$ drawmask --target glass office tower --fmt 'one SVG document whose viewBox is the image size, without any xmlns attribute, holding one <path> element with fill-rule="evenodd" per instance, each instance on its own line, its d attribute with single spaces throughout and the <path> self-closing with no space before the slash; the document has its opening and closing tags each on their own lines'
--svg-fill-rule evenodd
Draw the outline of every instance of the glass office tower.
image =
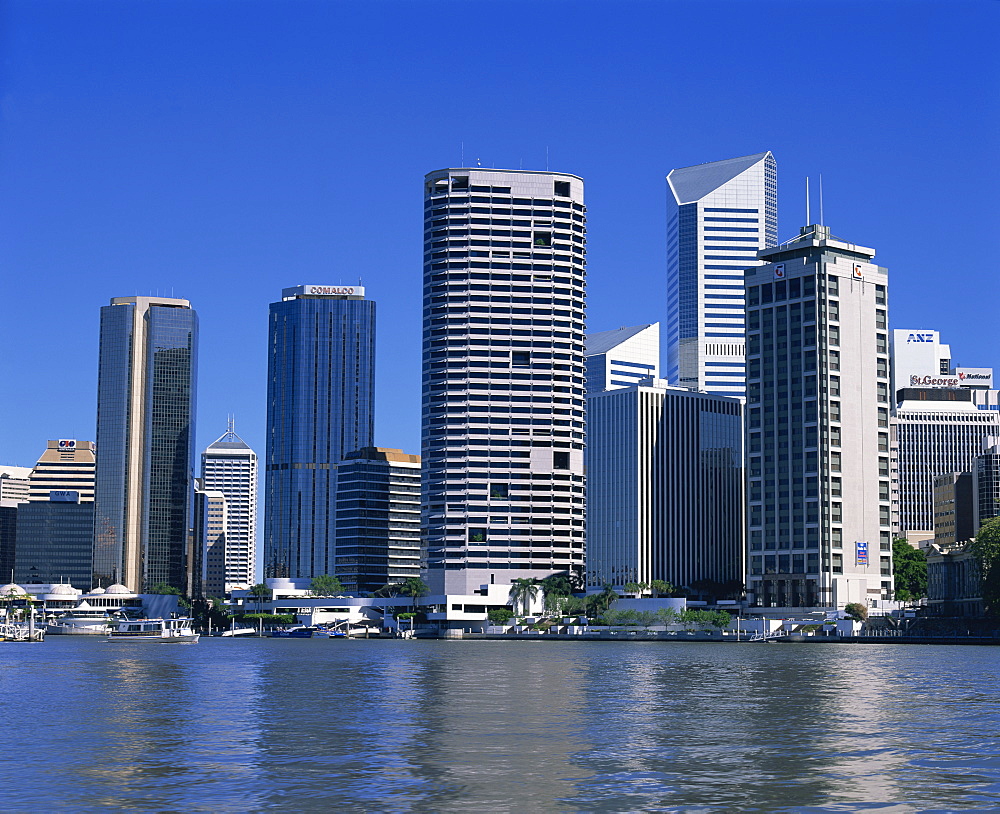
<svg viewBox="0 0 1000 814">
<path fill-rule="evenodd" d="M 190 588 L 188 555 L 194 454 L 194 417 L 198 320 L 188 301 L 174 298 L 131 297 L 114 299 L 101 310 L 95 499 L 94 585 L 123 584 L 133 591 L 141 591 L 163 582 L 186 592 Z"/>
<path fill-rule="evenodd" d="M 745 395 L 744 268 L 759 265 L 757 251 L 777 244 L 777 165 L 770 151 L 753 155 L 671 170 L 668 176 L 668 298 L 665 330 L 666 352 L 666 377 L 672 385 L 732 396 Z"/>
<path fill-rule="evenodd" d="M 578 176 L 557 173 L 468 168 L 439 170 L 426 175 L 424 194 L 423 448 L 424 488 L 422 515 L 431 591 L 466 594 L 491 583 L 510 584 L 515 578 L 542 578 L 557 572 L 582 570 L 584 554 L 584 424 L 585 214 L 583 181 Z"/>
<path fill-rule="evenodd" d="M 363 287 L 304 285 L 282 290 L 282 300 L 270 305 L 264 539 L 265 577 L 311 577 L 336 573 L 336 466 L 347 452 L 373 445 L 374 425 L 375 302 L 365 299 Z"/>
</svg>

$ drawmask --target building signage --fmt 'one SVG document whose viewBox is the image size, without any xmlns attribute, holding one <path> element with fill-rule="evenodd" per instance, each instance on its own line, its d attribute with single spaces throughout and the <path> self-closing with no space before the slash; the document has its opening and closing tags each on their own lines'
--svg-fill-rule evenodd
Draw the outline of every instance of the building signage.
<svg viewBox="0 0 1000 814">
<path fill-rule="evenodd" d="M 935 332 L 926 332 L 920 333 L 916 332 L 912 332 L 908 334 L 906 342 L 907 344 L 918 343 L 935 343 L 936 341 Z"/>
<path fill-rule="evenodd" d="M 956 388 L 960 386 L 961 382 L 957 376 L 940 377 L 930 376 L 911 375 L 909 381 L 909 387 L 915 387 L 938 388 Z"/>
<path fill-rule="evenodd" d="M 360 286 L 330 285 L 301 285 L 292 288 L 282 289 L 282 297 L 309 296 L 353 296 L 364 297 L 364 288 Z"/>
<path fill-rule="evenodd" d="M 49 493 L 49 498 L 50 502 L 65 502 L 80 503 L 80 495 L 78 491 L 66 490 L 51 490 Z"/>
<path fill-rule="evenodd" d="M 853 263 L 853 279 L 863 280 L 863 265 L 859 263 Z"/>
<path fill-rule="evenodd" d="M 785 279 L 785 264 L 776 264 L 774 267 L 774 277 L 777 279 Z"/>
<path fill-rule="evenodd" d="M 993 368 L 956 368 L 956 374 L 960 381 L 962 386 L 971 387 L 982 387 L 988 389 L 993 389 Z"/>
<path fill-rule="evenodd" d="M 68 450 L 75 449 L 77 443 L 75 439 L 60 439 L 58 442 L 58 448 L 62 450 Z"/>
<path fill-rule="evenodd" d="M 856 563 L 859 565 L 868 565 L 868 542 L 856 542 Z"/>
</svg>

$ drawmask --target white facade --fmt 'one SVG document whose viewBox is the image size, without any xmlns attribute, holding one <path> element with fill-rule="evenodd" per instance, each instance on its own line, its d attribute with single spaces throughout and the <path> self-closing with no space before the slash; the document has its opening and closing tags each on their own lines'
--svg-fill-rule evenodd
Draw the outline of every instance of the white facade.
<svg viewBox="0 0 1000 814">
<path fill-rule="evenodd" d="M 957 388 L 920 388 L 901 391 L 912 397 L 898 404 L 893 421 L 895 440 L 894 449 L 895 467 L 898 471 L 898 487 L 897 530 L 913 542 L 934 537 L 933 496 L 934 477 L 948 473 L 974 471 L 976 456 L 982 452 L 984 442 L 992 436 L 1000 435 L 1000 411 L 977 409 L 969 393 Z"/>
<path fill-rule="evenodd" d="M 422 461 L 424 466 L 422 518 L 429 582 L 434 593 L 469 594 L 488 584 L 509 584 L 516 578 L 537 578 L 584 567 L 584 353 L 586 213 L 582 178 L 564 173 L 454 168 L 434 171 L 425 178 Z"/>
<path fill-rule="evenodd" d="M 25 467 L 4 465 L 0 467 L 0 500 L 20 502 L 27 502 L 29 498 L 29 479 L 32 471 L 31 467 Z"/>
<path fill-rule="evenodd" d="M 586 339 L 585 364 L 587 394 L 636 385 L 646 378 L 659 379 L 660 359 L 660 338 L 659 323 L 632 327 L 624 327 L 614 330 L 588 334 Z"/>
<path fill-rule="evenodd" d="M 80 502 L 93 502 L 94 496 L 96 458 L 94 442 L 79 442 L 74 439 L 57 439 L 47 441 L 47 447 L 32 470 L 29 479 L 29 501 L 49 501 L 51 491 L 74 491 L 78 493 Z"/>
<path fill-rule="evenodd" d="M 255 582 L 257 527 L 258 459 L 256 454 L 234 431 L 231 424 L 229 430 L 215 442 L 208 446 L 202 455 L 202 483 L 205 490 L 218 492 L 224 495 L 226 503 L 225 558 L 225 592 L 252 586 Z"/>
<path fill-rule="evenodd" d="M 651 380 L 647 384 L 592 393 L 588 396 L 587 495 L 587 584 L 592 587 L 664 580 L 677 587 L 697 588 L 711 582 L 737 595 L 742 590 L 744 570 L 743 472 L 741 402 L 737 399 L 670 387 L 662 380 Z"/>
<path fill-rule="evenodd" d="M 772 153 L 763 153 L 672 170 L 668 176 L 667 275 L 666 378 L 675 385 L 731 396 L 745 395 L 744 269 L 758 265 L 757 250 L 777 244 L 777 169 Z"/>
<path fill-rule="evenodd" d="M 951 367 L 951 354 L 950 345 L 940 343 L 939 331 L 926 329 L 897 329 L 892 331 L 891 340 L 891 388 L 894 404 L 896 400 L 896 393 L 900 388 L 925 386 L 922 382 L 929 378 L 933 379 L 949 374 Z"/>
<path fill-rule="evenodd" d="M 889 598 L 892 587 L 887 271 L 872 262 L 875 251 L 831 237 L 826 226 L 803 227 L 800 237 L 760 254 L 766 265 L 747 270 L 747 427 L 749 587 L 757 604 L 766 607 L 813 606 L 842 608 L 846 603 Z"/>
</svg>

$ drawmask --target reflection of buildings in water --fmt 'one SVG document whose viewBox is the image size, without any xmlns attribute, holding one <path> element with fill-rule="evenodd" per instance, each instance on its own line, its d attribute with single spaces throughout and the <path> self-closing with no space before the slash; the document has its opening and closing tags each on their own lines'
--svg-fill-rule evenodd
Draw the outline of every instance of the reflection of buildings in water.
<svg viewBox="0 0 1000 814">
<path fill-rule="evenodd" d="M 260 708 L 262 788 L 273 784 L 275 803 L 287 801 L 288 767 L 293 766 L 302 794 L 317 794 L 327 808 L 370 804 L 374 810 L 399 810 L 419 800 L 420 811 L 461 810 L 473 799 L 481 810 L 536 809 L 573 792 L 571 757 L 584 747 L 574 734 L 580 703 L 577 664 L 551 647 L 539 648 L 526 643 L 444 642 L 303 642 L 302 650 L 313 654 L 309 660 L 274 660 L 266 666 L 265 682 L 271 689 Z"/>
<path fill-rule="evenodd" d="M 87 800 L 81 807 L 106 805 L 134 810 L 170 810 L 190 807 L 190 799 L 224 799 L 226 786 L 247 781 L 255 772 L 251 761 L 257 734 L 249 710 L 255 706 L 259 688 L 254 664 L 218 662 L 191 666 L 188 645 L 165 645 L 153 642 L 85 643 L 102 649 L 101 657 L 78 661 L 75 666 L 80 672 L 77 695 L 60 697 L 60 703 L 85 718 L 86 738 L 98 745 L 86 760 L 78 758 L 64 769 L 72 778 L 72 795 L 65 804 L 74 808 L 74 799 Z M 240 796 L 252 805 L 252 792 Z"/>
<path fill-rule="evenodd" d="M 636 778 L 629 804 L 632 808 L 701 806 L 738 809 L 751 805 L 766 810 L 825 804 L 833 794 L 842 795 L 854 784 L 856 800 L 890 800 L 896 788 L 887 772 L 891 765 L 884 757 L 884 771 L 867 756 L 858 761 L 854 727 L 859 692 L 868 693 L 868 680 L 862 692 L 857 683 L 866 670 L 854 659 L 843 660 L 832 647 L 766 646 L 762 647 L 678 644 L 664 646 L 616 646 L 613 659 L 588 662 L 584 683 L 587 694 L 587 742 L 593 745 L 579 761 L 596 772 L 569 802 L 585 807 L 601 802 L 604 789 L 614 788 L 614 800 L 622 799 L 621 771 Z"/>
</svg>

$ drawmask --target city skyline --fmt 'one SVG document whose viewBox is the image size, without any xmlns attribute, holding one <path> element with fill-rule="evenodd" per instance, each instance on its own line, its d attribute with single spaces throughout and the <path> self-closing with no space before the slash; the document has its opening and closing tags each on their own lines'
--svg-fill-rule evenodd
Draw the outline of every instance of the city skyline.
<svg viewBox="0 0 1000 814">
<path fill-rule="evenodd" d="M 212 428 L 233 412 L 249 445 L 264 449 L 266 310 L 275 289 L 314 279 L 354 285 L 360 276 L 381 308 L 378 392 L 394 394 L 380 400 L 374 444 L 415 450 L 419 443 L 420 229 L 417 184 L 428 168 L 461 164 L 560 171 L 586 178 L 590 220 L 588 333 L 666 320 L 665 176 L 671 169 L 771 150 L 780 166 L 778 240 L 788 240 L 805 222 L 804 177 L 813 176 L 813 211 L 818 213 L 818 174 L 823 173 L 825 218 L 834 232 L 880 248 L 879 262 L 895 269 L 890 327 L 941 330 L 958 364 L 1000 368 L 1000 351 L 985 333 L 998 286 L 990 252 L 998 226 L 980 220 L 999 169 L 991 148 L 1000 108 L 989 96 L 961 104 L 965 74 L 996 80 L 1000 60 L 986 44 L 999 12 L 991 4 L 919 4 L 902 21 L 889 4 L 824 21 L 824 32 L 849 44 L 850 51 L 816 69 L 813 58 L 815 11 L 765 3 L 752 9 L 733 6 L 710 36 L 697 30 L 698 10 L 684 5 L 632 5 L 633 14 L 608 21 L 589 3 L 569 22 L 555 4 L 532 9 L 540 28 L 524 30 L 515 13 L 497 15 L 491 37 L 506 48 L 468 65 L 468 77 L 439 74 L 435 55 L 421 52 L 422 32 L 458 39 L 467 22 L 452 19 L 443 5 L 381 5 L 392 12 L 301 4 L 278 22 L 285 40 L 265 57 L 245 44 L 274 22 L 267 3 L 250 4 L 239 20 L 223 6 L 198 9 L 203 34 L 188 29 L 193 6 L 171 18 L 161 7 L 83 4 L 53 16 L 26 2 L 8 5 L 6 140 L 0 218 L 7 297 L 26 302 L 53 288 L 73 304 L 42 332 L 35 331 L 29 309 L 12 309 L 9 335 L 29 339 L 4 359 L 3 373 L 32 395 L 3 405 L 0 464 L 30 466 L 46 438 L 95 438 L 98 307 L 116 295 L 172 292 L 195 303 L 203 320 L 198 449 L 213 441 Z M 770 38 L 784 42 L 781 59 L 768 75 L 740 75 L 745 30 L 764 13 Z M 512 100 L 485 107 L 462 103 L 430 115 L 425 100 L 472 89 Z M 857 115 L 831 119 L 818 129 L 806 112 L 823 96 L 850 100 Z M 543 46 L 552 25 L 591 47 L 581 56 L 564 56 Z M 381 43 L 364 45 L 330 32 L 350 27 L 379 23 Z M 684 30 L 691 42 L 666 52 L 656 45 L 667 26 Z M 694 75 L 685 66 L 695 54 L 717 58 Z M 779 123 L 761 91 L 787 105 Z M 514 128 L 513 110 L 532 116 L 532 128 Z M 978 241 L 957 238 L 969 223 L 977 223 Z M 627 82 L 606 78 L 606 62 L 613 62 Z M 524 7 L 484 2 L 477 13 Z M 369 75 L 363 87 L 349 79 L 347 68 Z M 565 67 L 574 66 L 581 82 L 564 82 Z M 211 36 L 234 27 L 241 37 Z M 931 29 L 937 45 L 922 47 Z M 364 161 L 366 181 L 354 170 Z"/>
</svg>

